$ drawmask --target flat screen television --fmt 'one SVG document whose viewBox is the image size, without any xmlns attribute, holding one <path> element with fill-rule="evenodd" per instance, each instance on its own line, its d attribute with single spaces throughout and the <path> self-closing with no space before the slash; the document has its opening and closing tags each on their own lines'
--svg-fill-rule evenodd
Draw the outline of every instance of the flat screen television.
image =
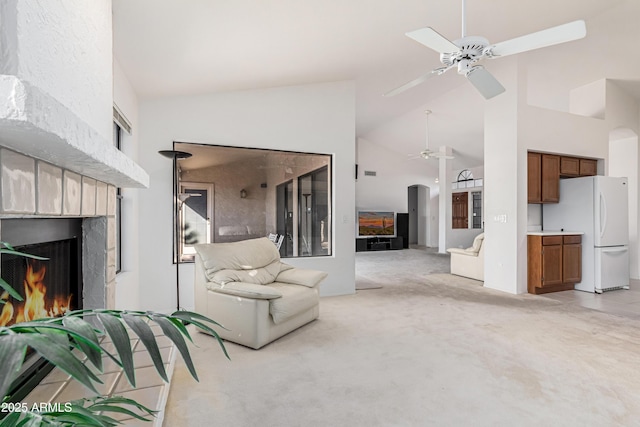
<svg viewBox="0 0 640 427">
<path fill-rule="evenodd" d="M 358 237 L 396 237 L 395 222 L 395 212 L 383 211 L 358 211 Z"/>
</svg>

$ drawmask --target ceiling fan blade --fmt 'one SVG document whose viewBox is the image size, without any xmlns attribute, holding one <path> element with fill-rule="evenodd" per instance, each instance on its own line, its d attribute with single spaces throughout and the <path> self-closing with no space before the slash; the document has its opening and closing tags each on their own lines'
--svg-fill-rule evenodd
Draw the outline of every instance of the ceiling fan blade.
<svg viewBox="0 0 640 427">
<path fill-rule="evenodd" d="M 492 57 L 500 57 L 519 53 L 580 39 L 586 36 L 586 26 L 584 20 L 579 20 L 540 31 L 495 44 L 485 49 L 487 56 Z"/>
<path fill-rule="evenodd" d="M 422 83 L 432 77 L 443 73 L 446 69 L 444 71 L 440 68 L 431 71 L 413 80 L 408 82 L 403 85 L 388 92 L 382 96 L 389 97 L 394 96 L 407 90 Z"/>
<path fill-rule="evenodd" d="M 405 33 L 409 37 L 418 42 L 440 53 L 450 53 L 459 51 L 460 48 L 430 27 L 426 27 L 421 29 Z"/>
<path fill-rule="evenodd" d="M 487 100 L 504 92 L 505 88 L 499 83 L 497 79 L 482 66 L 474 66 L 466 75 L 467 78 Z"/>
<path fill-rule="evenodd" d="M 454 159 L 455 157 L 455 156 L 442 153 L 438 152 L 432 153 L 430 157 L 434 158 L 443 159 Z"/>
</svg>

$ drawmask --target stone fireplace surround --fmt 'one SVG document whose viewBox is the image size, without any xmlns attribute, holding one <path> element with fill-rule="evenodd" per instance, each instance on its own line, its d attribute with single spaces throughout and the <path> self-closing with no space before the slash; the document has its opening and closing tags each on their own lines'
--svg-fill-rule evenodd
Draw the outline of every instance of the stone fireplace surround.
<svg viewBox="0 0 640 427">
<path fill-rule="evenodd" d="M 0 240 L 2 240 L 2 218 L 82 218 L 82 254 L 83 308 L 115 308 L 116 274 L 116 187 L 133 188 L 147 188 L 149 183 L 149 175 L 130 158 L 115 148 L 113 144 L 74 112 L 45 91 L 14 75 L 0 75 L 0 98 L 4 100 L 0 105 Z M 159 412 L 151 425 L 161 426 L 169 386 L 159 378 L 144 347 L 135 339 L 134 360 L 138 388 L 132 388 L 123 376 L 122 370 L 113 363 L 105 365 L 105 372 L 99 376 L 105 383 L 98 388 L 102 394 L 129 397 Z M 25 398 L 26 402 L 61 402 L 90 396 L 90 392 L 61 371 L 55 369 Z M 167 374 L 171 376 L 176 353 L 168 338 L 157 336 Z M 127 425 L 138 424 L 121 416 L 117 417 Z M 105 338 L 103 346 L 113 346 Z M 156 326 L 155 333 L 162 334 Z"/>
<path fill-rule="evenodd" d="M 82 255 L 83 287 L 83 308 L 115 308 L 116 240 L 116 190 L 114 186 L 3 148 L 0 152 L 0 203 L 1 211 L 0 218 L 22 218 L 83 217 Z M 0 240 L 2 240 L 2 230 L 0 221 Z"/>
<path fill-rule="evenodd" d="M 116 186 L 74 172 L 65 168 L 0 147 L 0 240 L 2 240 L 2 218 L 82 218 L 82 254 L 83 308 L 115 308 L 116 262 Z M 163 382 L 156 372 L 152 362 L 145 349 L 136 339 L 133 343 L 134 349 L 134 362 L 137 373 L 138 387 L 134 388 L 129 385 L 121 369 L 109 361 L 105 361 L 105 372 L 99 376 L 104 383 L 97 388 L 103 395 L 116 395 L 131 398 L 158 412 L 153 422 L 144 425 L 161 426 L 164 415 L 164 409 L 169 390 L 169 384 Z M 30 404 L 42 402 L 64 402 L 90 395 L 87 390 L 61 371 L 54 369 L 24 400 Z M 171 377 L 176 356 L 173 344 L 166 337 L 158 336 L 158 341 L 167 374 Z M 127 419 L 126 415 L 116 414 L 115 418 L 129 425 L 135 424 L 134 419 Z M 154 333 L 161 335 L 159 328 L 153 325 Z M 113 347 L 106 338 L 102 345 Z"/>
</svg>

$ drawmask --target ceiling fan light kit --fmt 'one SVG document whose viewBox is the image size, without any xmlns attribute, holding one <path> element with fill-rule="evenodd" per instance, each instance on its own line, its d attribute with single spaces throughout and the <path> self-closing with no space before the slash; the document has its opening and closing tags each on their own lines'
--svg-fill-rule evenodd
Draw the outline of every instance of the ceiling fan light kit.
<svg viewBox="0 0 640 427">
<path fill-rule="evenodd" d="M 430 27 L 420 29 L 406 33 L 408 37 L 439 53 L 443 67 L 437 68 L 422 76 L 384 94 L 387 97 L 396 95 L 422 83 L 432 77 L 440 75 L 452 68 L 457 67 L 458 73 L 465 76 L 469 81 L 482 95 L 486 99 L 490 99 L 504 92 L 505 89 L 494 76 L 489 73 L 484 67 L 475 63 L 485 58 L 493 59 L 580 39 L 586 37 L 586 26 L 583 20 L 575 21 L 505 41 L 495 44 L 490 44 L 486 38 L 479 36 L 466 36 L 466 1 L 462 0 L 462 37 L 452 42 Z"/>
</svg>

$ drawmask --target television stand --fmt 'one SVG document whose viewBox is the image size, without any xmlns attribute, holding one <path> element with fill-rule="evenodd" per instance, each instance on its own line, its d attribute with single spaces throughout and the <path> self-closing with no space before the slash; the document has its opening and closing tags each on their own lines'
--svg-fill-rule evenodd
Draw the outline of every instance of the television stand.
<svg viewBox="0 0 640 427">
<path fill-rule="evenodd" d="M 361 238 L 356 238 L 356 252 L 374 251 L 387 250 L 395 250 L 403 248 L 403 239 L 400 235 L 395 237 L 383 237 Z"/>
</svg>

